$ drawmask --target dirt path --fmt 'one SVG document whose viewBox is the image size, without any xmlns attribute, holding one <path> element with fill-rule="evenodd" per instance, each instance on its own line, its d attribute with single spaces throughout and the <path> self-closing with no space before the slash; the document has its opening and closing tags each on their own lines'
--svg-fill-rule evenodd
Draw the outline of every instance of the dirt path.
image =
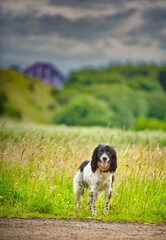
<svg viewBox="0 0 166 240">
<path fill-rule="evenodd" d="M 108 240 L 112 239 L 117 240 L 129 240 L 127 239 L 136 240 L 166 240 L 166 226 L 158 225 L 148 225 L 129 223 L 121 223 L 99 222 L 85 221 L 67 220 L 45 219 L 20 219 L 0 218 L 0 239 L 3 240 L 21 240 L 33 239 L 42 240 L 54 239 L 63 240 L 69 239 L 92 240 Z"/>
</svg>

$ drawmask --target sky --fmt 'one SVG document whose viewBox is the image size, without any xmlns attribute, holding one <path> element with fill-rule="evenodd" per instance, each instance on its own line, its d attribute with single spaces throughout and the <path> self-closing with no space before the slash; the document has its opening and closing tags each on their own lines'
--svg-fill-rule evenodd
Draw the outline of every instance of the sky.
<svg viewBox="0 0 166 240">
<path fill-rule="evenodd" d="M 69 73 L 70 71 L 88 67 L 103 67 L 115 63 L 137 63 L 141 62 L 161 64 L 166 62 L 166 0 L 0 0 L 0 68 L 6 68 L 14 64 L 20 66 L 22 70 L 37 61 L 44 62 L 49 62 L 55 65 L 64 75 Z"/>
</svg>

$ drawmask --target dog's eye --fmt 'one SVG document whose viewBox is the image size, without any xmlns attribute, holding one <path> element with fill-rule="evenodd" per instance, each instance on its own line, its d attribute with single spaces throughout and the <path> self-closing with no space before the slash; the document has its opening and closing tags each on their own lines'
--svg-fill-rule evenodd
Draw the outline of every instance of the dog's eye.
<svg viewBox="0 0 166 240">
<path fill-rule="evenodd" d="M 107 150 L 107 154 L 110 154 L 110 152 L 111 151 Z"/>
<path fill-rule="evenodd" d="M 100 154 L 103 154 L 103 150 L 100 150 Z"/>
</svg>

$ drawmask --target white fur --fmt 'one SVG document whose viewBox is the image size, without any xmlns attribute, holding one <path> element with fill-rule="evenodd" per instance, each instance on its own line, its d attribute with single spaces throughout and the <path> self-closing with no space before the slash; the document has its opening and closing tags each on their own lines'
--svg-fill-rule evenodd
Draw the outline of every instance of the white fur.
<svg viewBox="0 0 166 240">
<path fill-rule="evenodd" d="M 100 158 L 101 161 L 103 161 L 105 157 L 106 160 L 107 158 L 106 162 L 110 161 L 109 160 L 109 158 L 107 154 L 105 153 L 103 153 Z"/>
<path fill-rule="evenodd" d="M 112 188 L 112 177 L 113 173 L 107 172 L 103 172 L 98 169 L 97 169 L 95 173 L 92 172 L 91 166 L 91 162 L 89 162 L 84 168 L 82 173 L 79 169 L 74 177 L 73 183 L 75 199 L 77 208 L 80 208 L 81 204 L 81 200 L 83 196 L 84 192 L 84 188 L 89 188 L 89 204 L 91 211 L 93 215 L 96 215 L 96 210 L 95 203 L 98 198 L 103 190 L 105 191 L 105 198 L 104 213 L 108 212 L 108 205 L 113 193 Z"/>
</svg>

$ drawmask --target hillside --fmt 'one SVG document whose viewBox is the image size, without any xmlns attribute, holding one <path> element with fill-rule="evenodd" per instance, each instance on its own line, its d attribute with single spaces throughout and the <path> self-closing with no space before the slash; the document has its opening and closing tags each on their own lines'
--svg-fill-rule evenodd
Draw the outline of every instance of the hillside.
<svg viewBox="0 0 166 240">
<path fill-rule="evenodd" d="M 57 110 L 54 119 L 54 123 L 64 123 L 68 125 L 80 125 L 87 126 L 96 125 L 125 128 L 142 129 L 148 128 L 153 129 L 166 129 L 166 106 L 166 66 L 159 67 L 155 66 L 148 66 L 144 65 L 134 66 L 111 66 L 110 68 L 98 70 L 92 69 L 87 69 L 77 72 L 73 72 L 65 83 L 64 90 L 57 94 L 56 98 L 59 103 L 59 110 Z"/>
<path fill-rule="evenodd" d="M 14 70 L 5 70 L 1 69 L 0 72 L 0 118 L 13 118 L 24 121 L 28 122 L 49 123 L 51 122 L 53 112 L 56 102 L 51 93 L 57 90 L 53 87 L 43 83 L 33 78 L 25 76 L 22 74 Z"/>
<path fill-rule="evenodd" d="M 144 65 L 134 66 L 112 66 L 106 69 L 87 69 L 76 72 L 72 72 L 66 81 L 63 89 L 59 91 L 50 85 L 43 83 L 33 78 L 25 76 L 17 71 L 11 70 L 0 70 L 0 118 L 15 118 L 22 121 L 44 123 L 65 124 L 71 126 L 101 126 L 140 130 L 147 129 L 161 129 L 166 130 L 166 66 L 148 66 Z"/>
</svg>

